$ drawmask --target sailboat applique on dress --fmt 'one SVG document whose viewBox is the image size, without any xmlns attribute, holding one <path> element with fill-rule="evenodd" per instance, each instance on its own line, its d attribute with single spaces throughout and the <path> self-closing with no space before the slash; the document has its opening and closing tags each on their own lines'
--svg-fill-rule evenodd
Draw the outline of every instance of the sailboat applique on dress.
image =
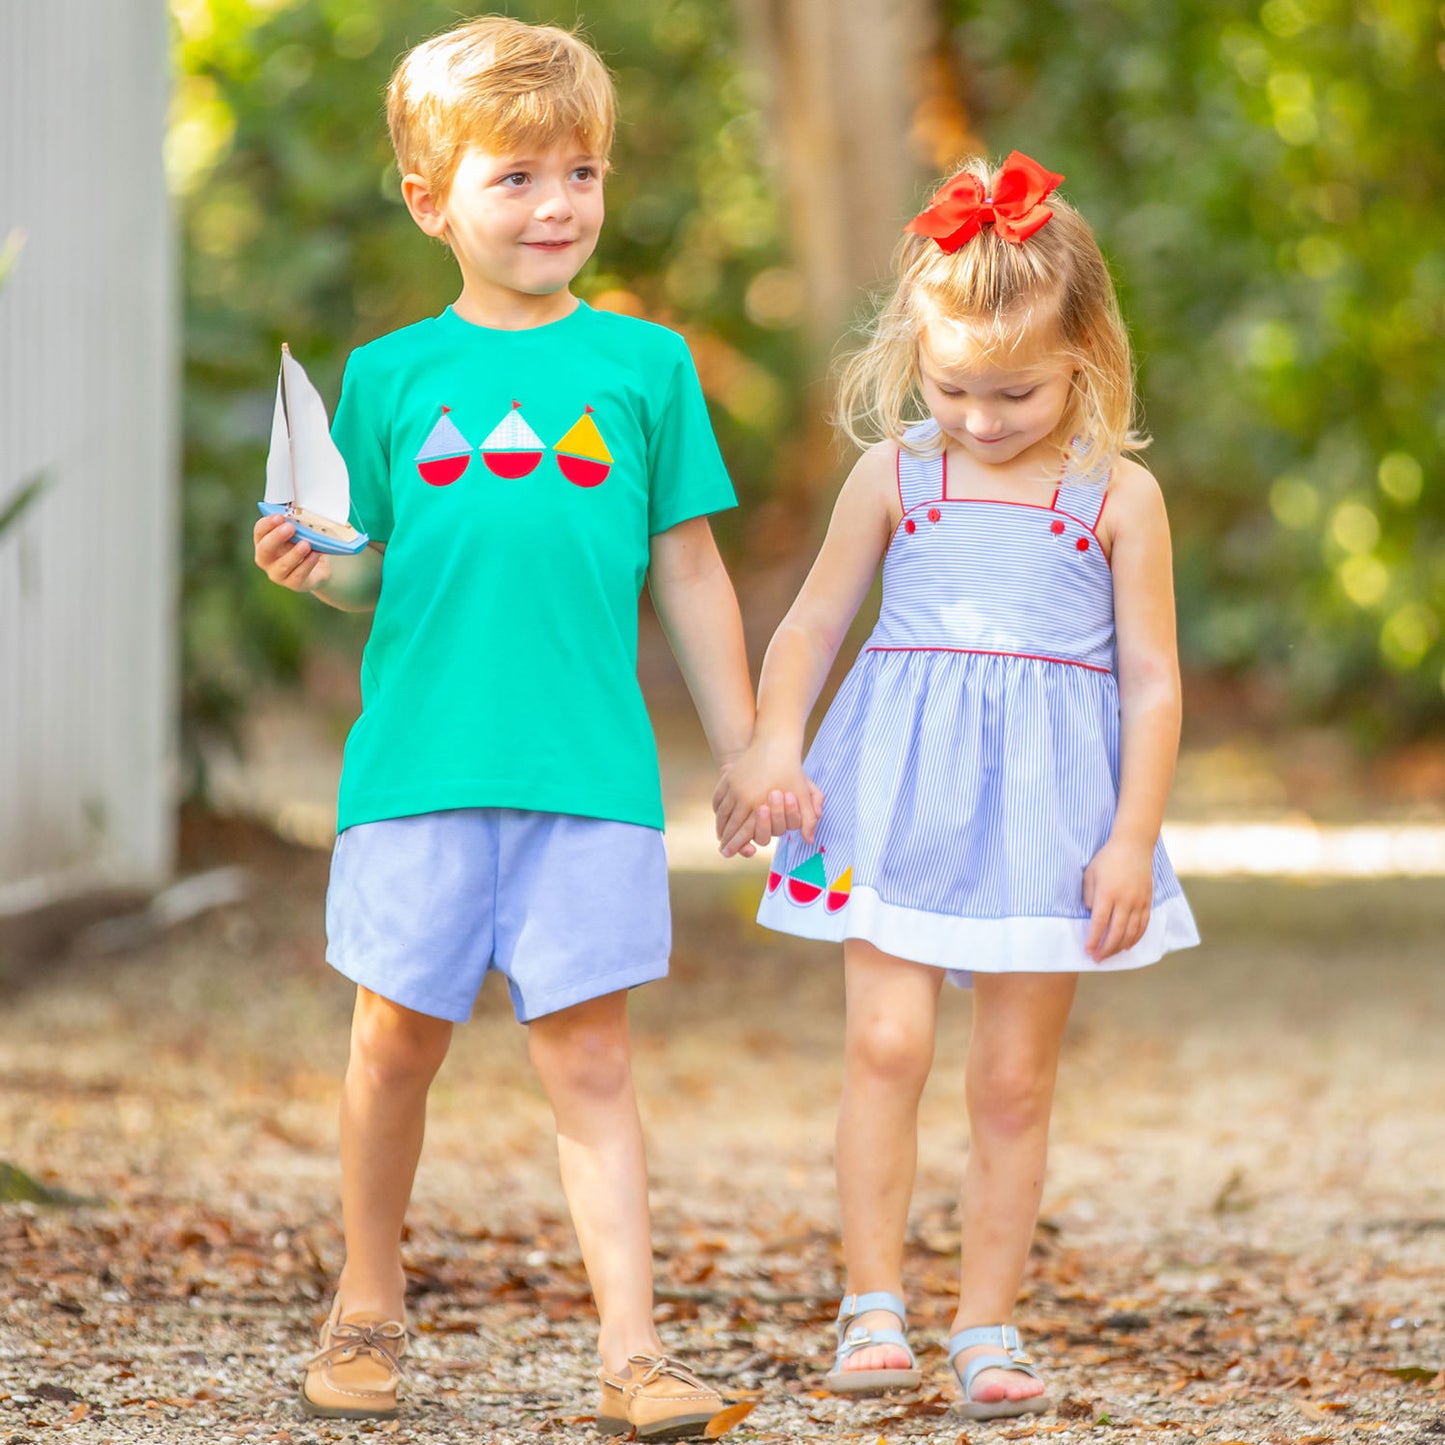
<svg viewBox="0 0 1445 1445">
<path fill-rule="evenodd" d="M 307 541 L 316 552 L 352 556 L 365 548 L 370 538 L 349 525 L 350 487 L 346 463 L 332 440 L 325 405 L 303 369 L 283 343 L 270 446 L 266 466 L 265 499 L 257 505 L 264 516 L 285 513 L 296 526 L 295 538 Z"/>
<path fill-rule="evenodd" d="M 531 473 L 539 463 L 545 448 L 541 439 L 522 416 L 520 401 L 513 401 L 512 408 L 485 439 L 481 447 L 484 462 L 493 473 L 505 479 L 518 479 Z"/>
<path fill-rule="evenodd" d="M 472 447 L 449 417 L 450 407 L 443 406 L 441 416 L 431 430 L 415 459 L 419 475 L 428 484 L 439 487 L 450 485 L 465 472 L 469 464 Z"/>
<path fill-rule="evenodd" d="M 609 473 L 613 458 L 593 419 L 593 407 L 587 406 L 583 415 L 555 444 L 558 466 L 567 479 L 580 487 L 589 488 L 599 485 Z"/>
</svg>

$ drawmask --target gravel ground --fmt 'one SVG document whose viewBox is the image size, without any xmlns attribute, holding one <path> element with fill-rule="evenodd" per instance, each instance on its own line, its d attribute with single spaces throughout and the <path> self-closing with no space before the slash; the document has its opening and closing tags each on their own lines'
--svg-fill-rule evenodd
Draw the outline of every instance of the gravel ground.
<svg viewBox="0 0 1445 1445">
<path fill-rule="evenodd" d="M 951 1415 L 940 1340 L 956 1263 L 956 1186 L 967 1147 L 961 1095 L 969 1000 L 950 994 L 925 1115 L 908 1280 L 927 1384 L 916 1396 L 858 1405 L 817 1393 L 840 1276 L 830 1154 L 842 1024 L 838 958 L 830 949 L 764 934 L 749 922 L 757 875 L 678 875 L 676 972 L 634 1000 L 637 1066 L 655 1176 L 659 1309 L 665 1340 L 733 1395 L 758 1401 L 729 1439 L 978 1442 L 1039 1437 L 1071 1441 L 1445 1442 L 1445 1066 L 1438 1043 L 1445 1009 L 1445 890 L 1437 881 L 1322 888 L 1259 881 L 1192 887 L 1207 946 L 1142 973 L 1086 981 L 1066 1044 L 1048 1190 L 1020 1322 L 1045 1363 L 1059 1409 L 1033 1425 L 976 1426 Z M 310 1424 L 295 1409 L 295 1386 L 339 1262 L 333 1122 L 350 998 L 322 962 L 320 899 L 326 859 L 238 826 L 192 820 L 186 864 L 244 863 L 254 882 L 251 898 L 119 952 L 97 953 L 76 934 L 108 901 L 0 925 L 0 1156 L 91 1203 L 0 1206 L 0 1242 L 10 1286 L 0 1333 L 0 1445 L 48 1441 L 327 1441 L 385 1433 L 425 1442 L 591 1438 L 593 1320 L 557 1181 L 549 1120 L 502 991 L 489 988 L 438 1080 L 407 1247 L 414 1345 L 407 1414 L 391 1427 Z"/>
</svg>

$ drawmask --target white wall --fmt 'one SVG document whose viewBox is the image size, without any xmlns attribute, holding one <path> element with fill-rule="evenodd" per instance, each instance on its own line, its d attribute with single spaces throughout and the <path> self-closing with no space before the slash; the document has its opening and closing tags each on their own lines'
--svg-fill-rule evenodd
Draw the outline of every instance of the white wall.
<svg viewBox="0 0 1445 1445">
<path fill-rule="evenodd" d="M 17 225 L 29 233 L 25 248 L 0 297 L 0 508 L 22 481 L 43 469 L 50 484 L 22 521 L 0 537 L 0 911 L 27 905 L 69 888 L 162 880 L 173 862 L 176 668 L 177 421 L 176 258 L 162 166 L 162 145 L 169 95 L 168 24 L 164 0 L 0 0 L 0 240 Z"/>
</svg>

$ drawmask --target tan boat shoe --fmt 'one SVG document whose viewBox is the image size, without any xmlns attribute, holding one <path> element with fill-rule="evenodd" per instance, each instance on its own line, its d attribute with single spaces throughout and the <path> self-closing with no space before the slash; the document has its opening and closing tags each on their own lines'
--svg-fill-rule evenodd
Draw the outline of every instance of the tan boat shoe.
<svg viewBox="0 0 1445 1445">
<path fill-rule="evenodd" d="M 355 1420 L 388 1420 L 399 1416 L 398 1387 L 403 1370 L 400 1356 L 406 1351 L 406 1325 L 375 1314 L 357 1314 L 340 1320 L 338 1299 L 322 1329 L 318 1349 L 309 1362 L 301 1390 L 303 1412 L 310 1417 Z"/>
<path fill-rule="evenodd" d="M 601 1398 L 597 1416 L 598 1429 L 605 1435 L 624 1435 L 634 1431 L 636 1440 L 658 1441 L 702 1438 L 708 1422 L 725 1407 L 719 1394 L 683 1366 L 665 1356 L 640 1354 L 631 1356 L 624 1372 L 618 1373 L 600 1370 Z"/>
</svg>

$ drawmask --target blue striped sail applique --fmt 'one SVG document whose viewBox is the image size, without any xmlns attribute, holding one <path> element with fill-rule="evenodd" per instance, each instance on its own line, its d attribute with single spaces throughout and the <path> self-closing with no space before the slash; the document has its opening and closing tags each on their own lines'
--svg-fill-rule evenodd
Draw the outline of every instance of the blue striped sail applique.
<svg viewBox="0 0 1445 1445">
<path fill-rule="evenodd" d="M 455 482 L 466 470 L 470 461 L 472 447 L 449 417 L 450 407 L 443 406 L 441 416 L 435 424 L 416 456 L 415 461 L 422 480 L 433 486 L 442 487 Z"/>
</svg>

